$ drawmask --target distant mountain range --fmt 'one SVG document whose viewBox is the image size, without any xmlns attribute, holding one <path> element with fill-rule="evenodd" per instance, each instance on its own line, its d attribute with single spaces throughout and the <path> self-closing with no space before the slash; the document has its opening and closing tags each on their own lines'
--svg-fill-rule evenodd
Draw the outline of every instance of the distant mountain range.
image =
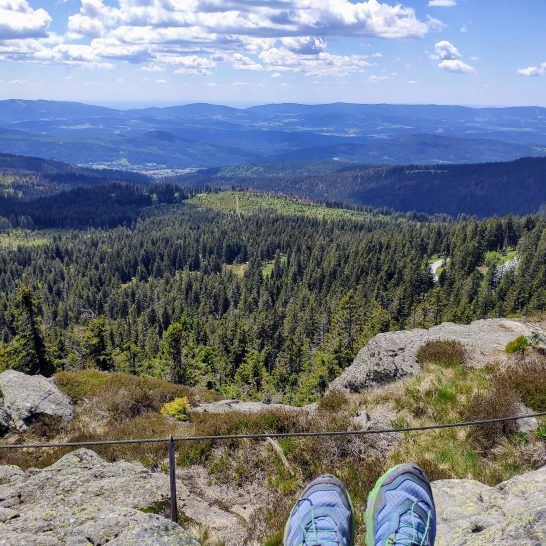
<svg viewBox="0 0 546 546">
<path fill-rule="evenodd" d="M 546 156 L 546 109 L 535 107 L 501 108 L 471 108 L 456 106 L 413 105 L 365 105 L 340 103 L 320 105 L 274 104 L 242 109 L 206 104 L 193 104 L 175 107 L 122 110 L 69 102 L 7 100 L 0 102 L 0 152 L 31 155 L 88 166 L 103 166 L 126 169 L 153 170 L 199 168 L 285 160 L 316 161 L 336 160 L 379 165 L 421 163 L 469 163 L 512 160 L 522 156 Z"/>
</svg>

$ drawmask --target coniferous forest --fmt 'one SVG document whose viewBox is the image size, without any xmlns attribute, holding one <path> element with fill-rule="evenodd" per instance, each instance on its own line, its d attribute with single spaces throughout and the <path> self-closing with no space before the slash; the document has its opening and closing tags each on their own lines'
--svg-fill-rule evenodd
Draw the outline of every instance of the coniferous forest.
<svg viewBox="0 0 546 546">
<path fill-rule="evenodd" d="M 167 378 L 182 384 L 208 386 L 228 396 L 269 397 L 301 404 L 314 400 L 353 358 L 368 339 L 381 331 L 428 326 L 447 320 L 465 322 L 482 317 L 529 313 L 546 309 L 546 219 L 537 216 L 439 221 L 436 217 L 416 221 L 410 216 L 369 212 L 321 215 L 294 214 L 291 210 L 267 205 L 272 198 L 263 195 L 264 206 L 241 211 L 238 199 L 233 211 L 207 206 L 185 194 L 162 188 L 162 198 L 135 190 L 130 196 L 131 213 L 112 223 L 89 222 L 87 231 L 58 231 L 39 244 L 0 247 L 0 367 L 13 367 L 30 373 L 91 367 Z M 517 257 L 518 267 L 499 270 L 493 258 L 510 252 Z M 49 227 L 82 227 L 69 213 L 64 223 L 51 223 Z M 429 268 L 432 259 L 445 259 L 435 279 Z M 93 202 L 98 215 L 105 189 L 71 191 L 100 191 Z M 56 211 L 46 198 L 40 219 Z M 97 225 L 110 229 L 89 229 Z"/>
</svg>

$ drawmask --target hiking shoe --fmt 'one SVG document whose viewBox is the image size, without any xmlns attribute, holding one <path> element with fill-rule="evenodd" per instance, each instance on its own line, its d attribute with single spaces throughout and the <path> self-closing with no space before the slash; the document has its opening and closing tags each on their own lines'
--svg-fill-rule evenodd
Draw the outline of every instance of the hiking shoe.
<svg viewBox="0 0 546 546">
<path fill-rule="evenodd" d="M 354 519 L 352 505 L 348 493 L 340 480 L 330 475 L 323 475 L 311 482 L 305 489 L 294 507 L 286 524 L 283 542 L 284 546 L 316 546 L 353 546 L 354 540 L 353 535 Z"/>
<path fill-rule="evenodd" d="M 425 474 L 418 466 L 411 464 L 402 464 L 392 468 L 382 475 L 369 495 L 366 514 L 366 528 L 367 546 L 433 546 L 436 533 L 436 513 L 430 484 Z"/>
</svg>

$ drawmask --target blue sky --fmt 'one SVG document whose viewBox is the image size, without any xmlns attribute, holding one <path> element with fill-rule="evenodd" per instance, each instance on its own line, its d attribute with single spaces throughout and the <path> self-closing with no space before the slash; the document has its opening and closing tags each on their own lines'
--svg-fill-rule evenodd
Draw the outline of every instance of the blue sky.
<svg viewBox="0 0 546 546">
<path fill-rule="evenodd" d="M 546 105 L 546 4 L 545 0 L 402 0 L 397 2 L 367 0 L 0 0 L 0 98 L 72 100 L 121 105 L 173 104 L 200 101 L 238 105 L 280 102 L 428 103 L 478 105 Z"/>
</svg>

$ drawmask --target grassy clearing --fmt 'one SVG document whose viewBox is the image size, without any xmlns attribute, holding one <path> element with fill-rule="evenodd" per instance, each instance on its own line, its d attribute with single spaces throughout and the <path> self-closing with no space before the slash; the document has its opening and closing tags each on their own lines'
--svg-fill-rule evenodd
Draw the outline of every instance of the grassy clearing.
<svg viewBox="0 0 546 546">
<path fill-rule="evenodd" d="M 200 194 L 190 199 L 188 203 L 202 207 L 215 209 L 225 212 L 246 215 L 265 210 L 271 210 L 279 214 L 303 216 L 329 220 L 352 220 L 359 221 L 371 219 L 370 213 L 347 209 L 337 208 L 330 208 L 282 196 L 274 196 L 252 192 L 232 191 L 224 191 L 226 192 Z"/>
<path fill-rule="evenodd" d="M 61 230 L 30 230 L 16 229 L 6 233 L 0 233 L 0 248 L 14 250 L 20 247 L 33 247 L 45 245 L 51 241 L 55 235 L 66 233 L 68 233 Z"/>
<path fill-rule="evenodd" d="M 248 268 L 249 262 L 243 262 L 245 263 L 231 264 L 224 264 L 225 270 L 233 272 L 237 277 L 243 277 L 246 272 Z M 271 275 L 274 267 L 275 260 L 269 260 L 264 262 L 262 268 L 262 274 L 265 276 L 263 277 Z M 285 264 L 287 260 L 287 256 L 282 254 L 280 258 L 282 264 Z"/>
</svg>

